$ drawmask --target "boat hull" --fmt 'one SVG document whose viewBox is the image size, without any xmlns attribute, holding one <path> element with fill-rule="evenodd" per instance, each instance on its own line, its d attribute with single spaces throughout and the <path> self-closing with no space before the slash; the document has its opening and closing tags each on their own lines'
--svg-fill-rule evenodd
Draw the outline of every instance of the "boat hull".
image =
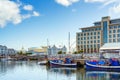
<svg viewBox="0 0 120 80">
<path fill-rule="evenodd" d="M 76 68 L 77 66 L 77 64 L 75 63 L 68 64 L 58 63 L 51 61 L 50 62 L 50 66 L 53 67 L 69 67 Z"/>
<path fill-rule="evenodd" d="M 87 62 L 86 63 L 86 70 L 104 70 L 108 71 L 106 70 L 116 71 L 120 71 L 120 66 L 107 66 L 97 65 L 91 64 Z"/>
</svg>

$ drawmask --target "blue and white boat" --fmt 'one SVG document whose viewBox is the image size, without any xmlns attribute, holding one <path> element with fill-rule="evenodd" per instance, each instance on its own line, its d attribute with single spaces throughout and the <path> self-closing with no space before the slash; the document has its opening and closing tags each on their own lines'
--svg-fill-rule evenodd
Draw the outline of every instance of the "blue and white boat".
<svg viewBox="0 0 120 80">
<path fill-rule="evenodd" d="M 117 60 L 112 60 L 112 59 L 108 62 L 104 60 L 100 60 L 96 61 L 95 60 L 91 61 L 90 60 L 86 61 L 86 70 L 111 70 L 115 71 L 113 70 L 118 71 L 119 70 L 120 72 L 120 62 Z"/>
<path fill-rule="evenodd" d="M 72 60 L 68 58 L 67 57 L 65 62 L 62 60 L 50 60 L 49 63 L 50 61 L 50 66 L 53 67 L 69 67 L 76 68 L 77 67 L 77 63 L 74 63 L 70 61 Z"/>
</svg>

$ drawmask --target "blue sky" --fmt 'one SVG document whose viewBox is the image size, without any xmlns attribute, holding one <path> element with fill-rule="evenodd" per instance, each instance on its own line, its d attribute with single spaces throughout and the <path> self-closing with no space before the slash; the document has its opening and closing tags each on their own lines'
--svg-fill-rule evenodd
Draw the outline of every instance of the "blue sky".
<svg viewBox="0 0 120 80">
<path fill-rule="evenodd" d="M 82 27 L 92 26 L 93 24 L 93 22 L 101 20 L 101 17 L 106 16 L 111 16 L 111 18 L 119 18 L 120 16 L 120 1 L 118 0 L 0 0 L 0 37 L 0 45 L 5 45 L 11 48 L 17 49 L 18 50 L 22 48 L 23 45 L 25 49 L 26 49 L 30 47 L 35 47 L 46 46 L 47 44 L 47 38 L 49 41 L 49 45 L 54 45 L 60 46 L 64 45 L 68 46 L 68 32 L 72 33 L 71 34 L 71 43 L 74 43 L 75 41 L 76 36 L 76 32 L 80 32 L 79 28 Z M 75 43 L 74 45 L 75 48 Z"/>
</svg>

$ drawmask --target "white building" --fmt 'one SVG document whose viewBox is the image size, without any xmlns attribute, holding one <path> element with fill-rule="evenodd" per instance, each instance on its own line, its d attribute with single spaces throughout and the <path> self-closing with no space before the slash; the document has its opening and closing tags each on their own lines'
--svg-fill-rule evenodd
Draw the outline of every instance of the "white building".
<svg viewBox="0 0 120 80">
<path fill-rule="evenodd" d="M 32 53 L 34 55 L 46 55 L 47 51 L 47 47 L 45 46 L 41 46 L 43 47 L 34 47 L 28 48 L 28 52 Z"/>
<path fill-rule="evenodd" d="M 10 49 L 5 46 L 0 45 L 0 55 L 7 54 L 16 54 L 16 51 L 14 49 Z"/>
<path fill-rule="evenodd" d="M 49 45 L 48 50 L 48 55 L 53 55 L 58 54 L 59 51 L 62 51 L 62 53 L 66 53 L 67 52 L 67 48 L 64 46 L 60 48 L 59 48 L 54 45 L 55 46 L 51 47 Z"/>
</svg>

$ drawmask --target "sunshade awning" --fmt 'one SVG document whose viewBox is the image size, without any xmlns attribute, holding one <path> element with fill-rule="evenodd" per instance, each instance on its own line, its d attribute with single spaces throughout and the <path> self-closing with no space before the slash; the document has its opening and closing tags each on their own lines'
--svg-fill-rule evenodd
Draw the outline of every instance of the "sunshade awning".
<svg viewBox="0 0 120 80">
<path fill-rule="evenodd" d="M 120 43 L 106 43 L 99 49 L 102 50 L 120 50 Z"/>
</svg>

